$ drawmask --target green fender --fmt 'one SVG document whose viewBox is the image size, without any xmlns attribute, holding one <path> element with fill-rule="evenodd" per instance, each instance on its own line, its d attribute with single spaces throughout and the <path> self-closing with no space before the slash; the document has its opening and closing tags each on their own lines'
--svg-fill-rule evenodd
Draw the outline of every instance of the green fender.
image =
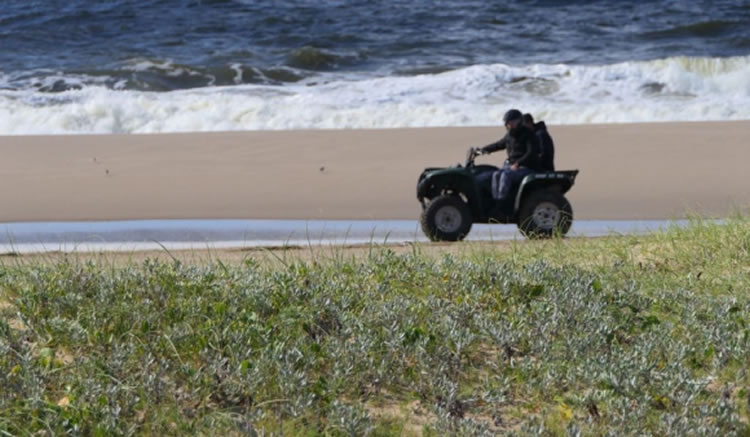
<svg viewBox="0 0 750 437">
<path fill-rule="evenodd" d="M 519 210 L 522 201 L 524 197 L 533 191 L 540 188 L 557 190 L 562 194 L 566 193 L 572 187 L 579 172 L 578 170 L 561 171 L 536 173 L 528 174 L 522 181 L 520 185 L 516 196 L 514 208 L 516 212 Z"/>
<path fill-rule="evenodd" d="M 464 168 L 446 168 L 444 169 L 428 169 L 421 175 L 417 185 L 417 197 L 419 201 L 423 203 L 425 198 L 432 198 L 436 197 L 446 190 L 458 193 L 462 193 L 469 206 L 473 216 L 476 218 L 481 216 L 481 208 L 479 202 L 479 198 L 473 174 L 468 170 Z"/>
</svg>

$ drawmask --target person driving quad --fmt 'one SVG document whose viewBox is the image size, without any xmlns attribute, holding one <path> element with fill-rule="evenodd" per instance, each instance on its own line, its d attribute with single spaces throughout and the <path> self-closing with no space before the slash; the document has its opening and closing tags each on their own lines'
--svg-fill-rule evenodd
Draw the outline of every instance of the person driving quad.
<svg viewBox="0 0 750 437">
<path fill-rule="evenodd" d="M 511 204 L 511 192 L 513 187 L 518 185 L 526 175 L 541 169 L 538 159 L 540 152 L 540 144 L 537 135 L 522 123 L 523 114 L 518 109 L 511 109 L 505 113 L 503 119 L 507 132 L 503 138 L 496 142 L 478 149 L 480 154 L 490 154 L 500 150 L 507 150 L 507 159 L 502 169 L 491 173 L 491 189 L 493 198 L 497 201 L 492 215 L 495 216 L 502 211 L 507 211 Z M 486 184 L 487 177 L 483 177 L 477 182 Z"/>
</svg>

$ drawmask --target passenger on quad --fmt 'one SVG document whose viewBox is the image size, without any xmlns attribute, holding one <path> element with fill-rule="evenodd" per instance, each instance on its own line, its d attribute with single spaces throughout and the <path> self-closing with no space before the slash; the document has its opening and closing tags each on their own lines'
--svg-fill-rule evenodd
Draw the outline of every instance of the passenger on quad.
<svg viewBox="0 0 750 437">
<path fill-rule="evenodd" d="M 546 124 L 542 121 L 535 123 L 532 115 L 528 113 L 523 115 L 523 124 L 535 133 L 540 143 L 540 153 L 538 157 L 539 166 L 541 171 L 554 171 L 554 143 L 547 129 Z"/>
<path fill-rule="evenodd" d="M 538 159 L 540 148 L 539 140 L 533 132 L 522 124 L 522 113 L 516 109 L 511 109 L 505 113 L 503 120 L 507 131 L 506 135 L 501 139 L 480 149 L 480 154 L 489 154 L 499 150 L 507 150 L 507 158 L 502 169 L 491 174 L 491 187 L 493 198 L 497 201 L 496 206 L 491 215 L 495 216 L 503 211 L 507 210 L 512 206 L 513 196 L 511 196 L 512 188 L 520 183 L 526 175 L 541 169 Z M 486 176 L 477 181 L 481 184 L 487 184 Z"/>
</svg>

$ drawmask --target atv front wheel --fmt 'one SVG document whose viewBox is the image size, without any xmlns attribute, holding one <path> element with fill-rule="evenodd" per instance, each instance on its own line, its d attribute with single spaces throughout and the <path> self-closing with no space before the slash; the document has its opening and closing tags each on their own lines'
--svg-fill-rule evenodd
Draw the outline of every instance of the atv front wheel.
<svg viewBox="0 0 750 437">
<path fill-rule="evenodd" d="M 519 213 L 519 218 L 518 227 L 522 234 L 529 238 L 548 238 L 554 236 L 564 236 L 569 230 L 572 224 L 573 218 L 573 213 L 571 205 L 563 195 L 554 191 L 538 191 L 531 194 L 522 204 Z"/>
<path fill-rule="evenodd" d="M 429 203 L 423 211 L 420 220 L 421 226 L 423 231 L 428 238 L 433 241 L 458 241 L 464 239 L 471 229 L 472 223 L 471 211 L 466 203 L 458 195 L 443 195 L 436 198 Z"/>
</svg>

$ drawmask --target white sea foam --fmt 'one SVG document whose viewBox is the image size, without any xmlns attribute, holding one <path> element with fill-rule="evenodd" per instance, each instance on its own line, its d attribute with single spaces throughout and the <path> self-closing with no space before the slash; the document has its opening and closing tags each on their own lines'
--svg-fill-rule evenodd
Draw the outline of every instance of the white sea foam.
<svg viewBox="0 0 750 437">
<path fill-rule="evenodd" d="M 517 107 L 551 123 L 567 124 L 750 119 L 750 56 L 729 58 L 678 58 L 597 66 L 540 64 L 527 66 L 479 65 L 434 75 L 402 76 L 360 79 L 332 77 L 285 86 L 241 85 L 226 87 L 209 87 L 169 92 L 145 92 L 114 90 L 95 85 L 53 94 L 32 90 L 0 91 L 0 134 L 105 133 L 134 133 L 322 128 L 372 128 L 445 126 L 496 125 L 508 108 Z M 0 89 L 4 78 L 0 74 Z"/>
</svg>

